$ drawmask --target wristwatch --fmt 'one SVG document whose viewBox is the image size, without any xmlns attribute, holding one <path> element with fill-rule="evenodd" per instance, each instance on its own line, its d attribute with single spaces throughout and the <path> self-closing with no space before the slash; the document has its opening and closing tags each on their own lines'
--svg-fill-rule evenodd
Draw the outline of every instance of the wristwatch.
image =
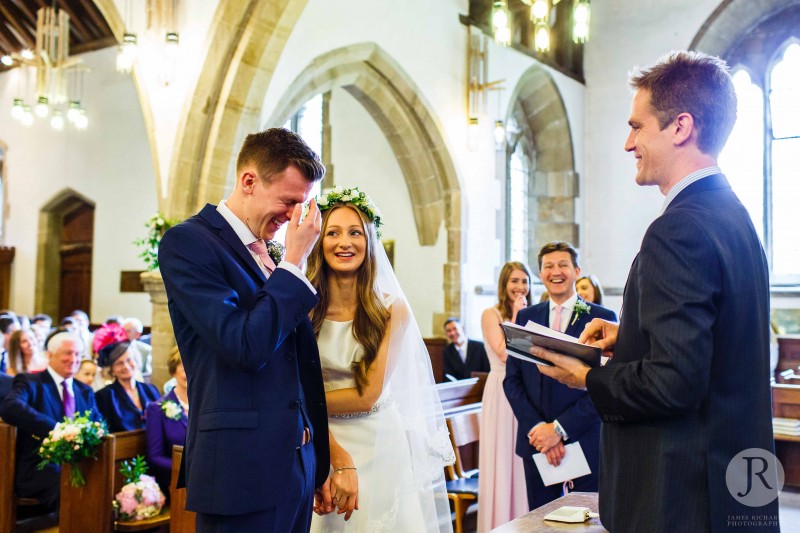
<svg viewBox="0 0 800 533">
<path fill-rule="evenodd" d="M 553 425 L 554 423 L 554 429 L 555 433 L 561 437 L 563 441 L 565 441 L 569 439 L 568 435 L 564 429 L 557 420 L 554 420 Z"/>
</svg>

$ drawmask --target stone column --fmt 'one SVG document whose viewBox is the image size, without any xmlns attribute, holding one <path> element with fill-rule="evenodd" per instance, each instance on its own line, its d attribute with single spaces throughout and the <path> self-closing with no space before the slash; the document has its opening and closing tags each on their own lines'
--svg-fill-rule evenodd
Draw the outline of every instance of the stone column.
<svg viewBox="0 0 800 533">
<path fill-rule="evenodd" d="M 175 345 L 174 333 L 167 305 L 167 297 L 162 277 L 159 270 L 142 273 L 140 278 L 146 291 L 150 294 L 152 306 L 151 340 L 152 350 L 152 383 L 162 390 L 162 386 L 170 377 L 167 367 L 167 360 L 170 352 Z"/>
</svg>

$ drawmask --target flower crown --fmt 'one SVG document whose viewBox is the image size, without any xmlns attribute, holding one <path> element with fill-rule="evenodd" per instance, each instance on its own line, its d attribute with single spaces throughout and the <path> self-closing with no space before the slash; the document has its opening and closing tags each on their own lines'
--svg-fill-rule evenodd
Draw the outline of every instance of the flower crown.
<svg viewBox="0 0 800 533">
<path fill-rule="evenodd" d="M 382 224 L 381 218 L 382 214 L 375 204 L 365 193 L 360 191 L 358 187 L 346 188 L 335 187 L 329 190 L 321 195 L 317 203 L 320 211 L 326 211 L 338 205 L 352 204 L 356 207 L 367 216 L 367 217 L 375 226 L 378 239 L 381 235 L 379 228 Z"/>
</svg>

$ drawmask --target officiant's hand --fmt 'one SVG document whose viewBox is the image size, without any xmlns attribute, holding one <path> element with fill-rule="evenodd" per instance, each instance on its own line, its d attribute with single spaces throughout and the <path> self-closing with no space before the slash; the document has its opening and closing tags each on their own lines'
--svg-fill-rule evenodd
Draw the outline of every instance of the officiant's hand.
<svg viewBox="0 0 800 533">
<path fill-rule="evenodd" d="M 285 261 L 289 262 L 302 269 L 306 260 L 318 238 L 321 230 L 321 215 L 315 200 L 312 199 L 309 204 L 309 209 L 305 218 L 300 222 L 303 208 L 302 204 L 297 204 L 288 223 L 286 235 L 286 252 L 284 258 Z"/>
<path fill-rule="evenodd" d="M 547 454 L 552 449 L 558 446 L 562 442 L 562 437 L 556 433 L 554 423 L 540 423 L 531 430 L 528 434 L 530 444 L 536 448 L 539 452 Z"/>
<path fill-rule="evenodd" d="M 561 355 L 540 347 L 533 347 L 529 352 L 533 355 L 551 362 L 557 366 L 553 367 L 540 365 L 537 368 L 541 373 L 554 379 L 572 388 L 585 389 L 586 385 L 586 376 L 590 370 L 589 366 L 585 364 L 577 358 Z"/>
<path fill-rule="evenodd" d="M 619 324 L 601 319 L 595 318 L 586 325 L 579 338 L 579 342 L 601 348 L 604 356 L 613 357 L 613 348 L 616 342 Z"/>
</svg>

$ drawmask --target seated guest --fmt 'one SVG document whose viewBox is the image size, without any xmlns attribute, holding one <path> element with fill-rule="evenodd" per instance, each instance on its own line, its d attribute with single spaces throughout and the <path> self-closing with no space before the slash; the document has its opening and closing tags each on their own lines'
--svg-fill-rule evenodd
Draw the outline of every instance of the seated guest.
<svg viewBox="0 0 800 533">
<path fill-rule="evenodd" d="M 444 322 L 445 333 L 450 343 L 444 348 L 444 373 L 458 380 L 470 378 L 472 372 L 490 372 L 490 364 L 483 343 L 478 341 L 467 339 L 460 321 L 452 316 Z"/>
<path fill-rule="evenodd" d="M 85 347 L 84 357 L 88 357 L 92 355 L 92 344 L 93 336 L 89 328 L 90 324 L 90 320 L 88 314 L 84 311 L 76 308 L 69 316 L 75 321 L 77 328 L 79 334 L 84 343 Z"/>
<path fill-rule="evenodd" d="M 94 389 L 95 380 L 98 373 L 98 367 L 95 361 L 92 359 L 84 357 L 81 361 L 79 369 L 75 375 L 75 379 L 93 388 Z"/>
<path fill-rule="evenodd" d="M 90 410 L 92 420 L 101 420 L 91 388 L 73 378 L 79 366 L 83 347 L 80 338 L 71 332 L 58 330 L 48 337 L 46 347 L 48 358 L 48 365 L 45 371 L 36 374 L 22 373 L 14 377 L 13 387 L 3 403 L 0 415 L 6 422 L 17 427 L 17 445 L 15 491 L 18 496 L 38 499 L 49 509 L 54 510 L 59 496 L 60 476 L 60 466 L 49 464 L 41 470 L 37 468 L 40 458 L 37 452 L 43 440 L 60 420 Z"/>
<path fill-rule="evenodd" d="M 189 408 L 187 388 L 187 380 L 180 354 L 176 346 L 171 353 L 167 362 L 169 373 L 176 381 L 176 386 L 158 402 L 150 403 L 147 408 L 147 414 L 145 427 L 147 440 L 147 461 L 164 493 L 168 494 L 172 465 L 172 451 L 173 445 L 185 445 Z"/>
<path fill-rule="evenodd" d="M 33 332 L 29 329 L 21 329 L 15 331 L 10 335 L 8 353 L 8 364 L 7 373 L 12 376 L 20 373 L 31 372 L 38 372 L 44 370 L 47 365 L 47 361 L 40 353 L 38 340 Z"/>
<path fill-rule="evenodd" d="M 140 340 L 143 332 L 143 324 L 138 318 L 128 318 L 121 324 L 126 333 L 128 339 L 131 343 L 130 349 L 136 360 L 142 375 L 150 375 L 152 372 L 152 347 L 148 344 L 146 344 Z"/>
<path fill-rule="evenodd" d="M 602 288 L 597 278 L 593 275 L 587 275 L 579 278 L 576 282 L 576 290 L 579 296 L 585 301 L 590 303 L 594 303 L 599 305 L 603 305 L 603 293 Z"/>
<path fill-rule="evenodd" d="M 20 325 L 16 315 L 11 312 L 0 314 L 0 332 L 3 336 L 3 344 L 0 348 L 0 372 L 8 372 L 8 368 L 9 364 L 7 354 L 8 346 L 11 334 L 15 331 L 20 329 Z"/>
<path fill-rule="evenodd" d="M 146 407 L 148 403 L 158 401 L 160 395 L 154 385 L 142 383 L 135 379 L 135 374 L 137 370 L 136 363 L 129 349 L 129 340 L 116 343 L 111 343 L 101 348 L 99 353 L 98 364 L 103 367 L 110 369 L 111 376 L 114 380 L 111 384 L 97 391 L 96 396 L 99 411 L 107 421 L 110 432 L 128 431 L 144 427 Z"/>
</svg>

